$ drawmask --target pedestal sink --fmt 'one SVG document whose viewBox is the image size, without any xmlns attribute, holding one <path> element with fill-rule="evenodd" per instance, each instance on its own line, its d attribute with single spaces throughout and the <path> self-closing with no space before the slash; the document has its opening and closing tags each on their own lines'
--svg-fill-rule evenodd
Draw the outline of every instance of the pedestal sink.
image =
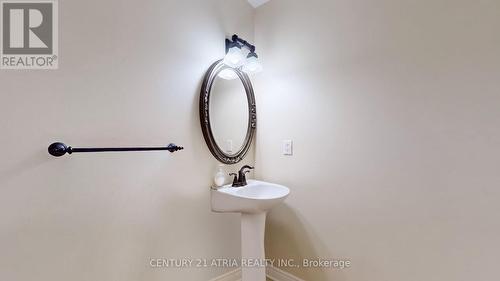
<svg viewBox="0 0 500 281">
<path fill-rule="evenodd" d="M 211 190 L 211 207 L 214 212 L 236 212 L 241 213 L 241 232 L 242 254 L 242 263 L 246 261 L 248 264 L 242 264 L 242 281 L 266 281 L 266 271 L 265 266 L 257 265 L 252 265 L 247 261 L 256 261 L 259 263 L 265 261 L 264 243 L 265 221 L 267 211 L 280 203 L 289 195 L 290 191 L 286 186 L 253 180 L 248 180 L 247 185 L 240 187 L 234 187 L 227 185 L 220 188 Z"/>
</svg>

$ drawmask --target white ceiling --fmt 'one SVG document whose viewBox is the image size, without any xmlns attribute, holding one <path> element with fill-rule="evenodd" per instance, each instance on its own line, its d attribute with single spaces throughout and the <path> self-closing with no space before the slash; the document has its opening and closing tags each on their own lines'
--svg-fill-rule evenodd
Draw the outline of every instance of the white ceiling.
<svg viewBox="0 0 500 281">
<path fill-rule="evenodd" d="M 246 0 L 255 8 L 256 8 L 264 4 L 269 1 L 271 0 Z"/>
</svg>

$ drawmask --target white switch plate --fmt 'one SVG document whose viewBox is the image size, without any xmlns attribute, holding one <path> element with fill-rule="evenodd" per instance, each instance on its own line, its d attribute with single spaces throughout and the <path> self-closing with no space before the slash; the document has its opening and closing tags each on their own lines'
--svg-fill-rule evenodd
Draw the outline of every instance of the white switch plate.
<svg viewBox="0 0 500 281">
<path fill-rule="evenodd" d="M 283 155 L 287 155 L 289 156 L 293 155 L 293 141 L 291 140 L 284 140 L 283 143 Z"/>
<path fill-rule="evenodd" d="M 227 140 L 226 141 L 226 152 L 228 153 L 232 153 L 233 151 L 233 141 L 229 139 Z"/>
</svg>

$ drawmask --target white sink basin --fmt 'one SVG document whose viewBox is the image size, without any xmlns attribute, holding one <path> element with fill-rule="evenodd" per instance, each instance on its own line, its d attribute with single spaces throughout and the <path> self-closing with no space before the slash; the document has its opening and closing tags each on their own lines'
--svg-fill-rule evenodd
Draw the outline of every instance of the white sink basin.
<svg viewBox="0 0 500 281">
<path fill-rule="evenodd" d="M 241 213 L 241 230 L 242 260 L 253 261 L 258 261 L 265 264 L 264 238 L 266 214 L 268 210 L 282 202 L 289 194 L 290 190 L 285 186 L 254 180 L 248 180 L 246 186 L 240 187 L 233 187 L 229 185 L 224 186 L 216 190 L 211 189 L 211 204 L 213 212 L 236 212 Z M 265 266 L 242 266 L 242 277 L 241 281 L 266 281 L 266 270 Z"/>
<path fill-rule="evenodd" d="M 216 190 L 211 189 L 212 210 L 216 212 L 229 212 L 252 213 L 258 213 L 267 211 L 281 202 L 289 195 L 290 191 L 286 186 L 253 180 L 248 180 L 246 186 L 240 187 L 233 187 L 229 185 L 224 186 Z"/>
</svg>

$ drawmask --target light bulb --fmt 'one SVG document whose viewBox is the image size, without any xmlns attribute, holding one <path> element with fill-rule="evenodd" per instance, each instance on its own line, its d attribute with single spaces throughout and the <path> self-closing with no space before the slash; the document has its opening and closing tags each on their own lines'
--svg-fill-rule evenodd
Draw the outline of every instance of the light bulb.
<svg viewBox="0 0 500 281">
<path fill-rule="evenodd" d="M 218 77 L 223 78 L 221 79 L 232 80 L 238 78 L 238 75 L 230 68 L 226 68 L 224 69 L 218 73 Z"/>
<path fill-rule="evenodd" d="M 243 65 L 242 70 L 247 73 L 251 74 L 256 73 L 262 71 L 262 66 L 255 55 L 250 54 L 246 60 L 246 63 Z"/>
<path fill-rule="evenodd" d="M 230 48 L 229 48 L 228 52 L 225 56 L 224 59 L 224 63 L 229 66 L 235 68 L 236 68 L 242 65 L 245 61 L 245 57 L 240 47 L 238 46 L 234 46 Z"/>
</svg>

